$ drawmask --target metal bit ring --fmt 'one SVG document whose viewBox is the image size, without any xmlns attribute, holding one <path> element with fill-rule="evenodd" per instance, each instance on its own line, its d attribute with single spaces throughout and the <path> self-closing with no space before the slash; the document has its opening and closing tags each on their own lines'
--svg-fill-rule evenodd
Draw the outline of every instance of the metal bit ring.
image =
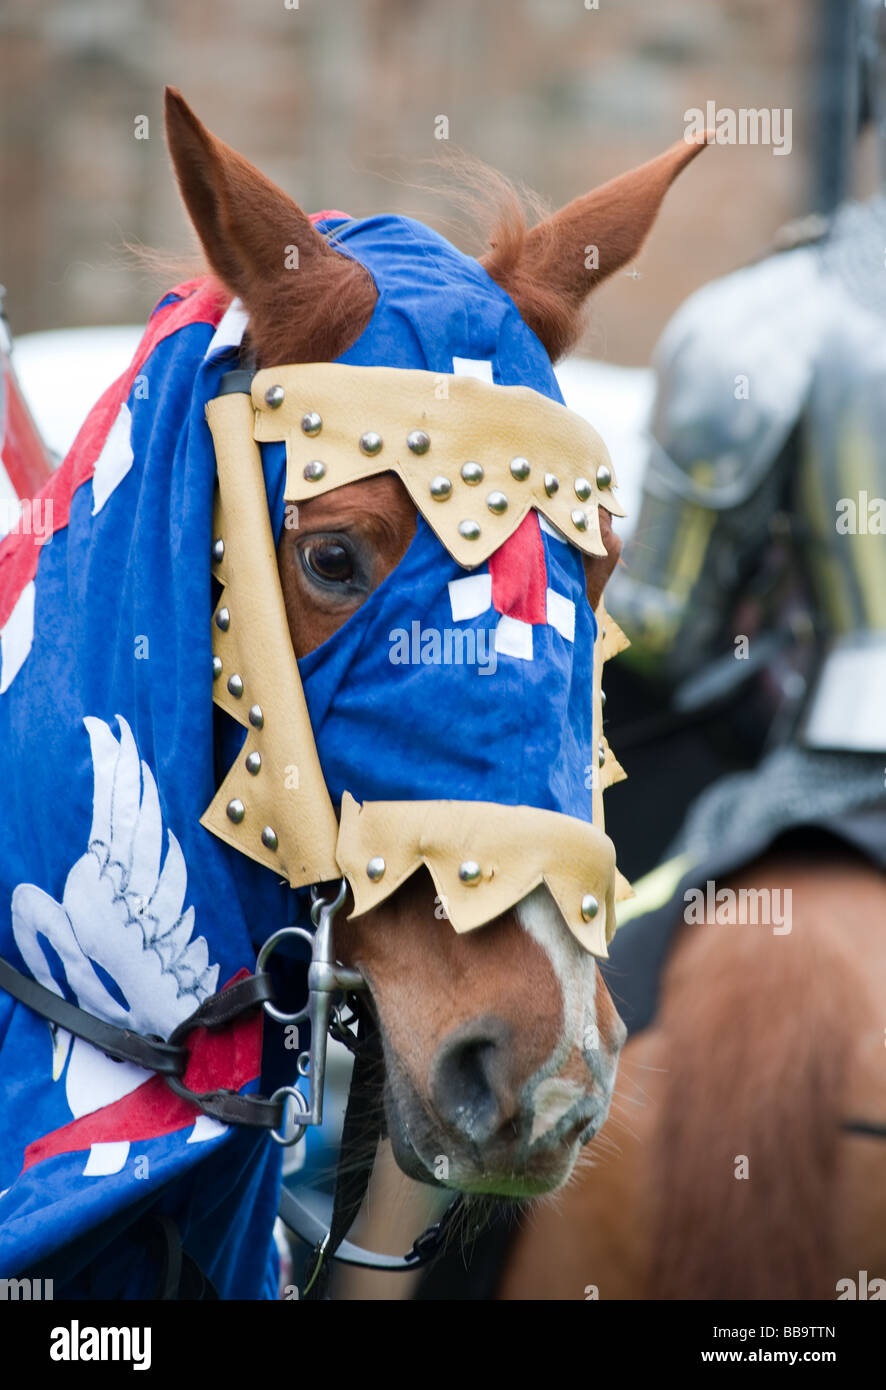
<svg viewBox="0 0 886 1390">
<path fill-rule="evenodd" d="M 258 969 L 264 969 L 271 952 L 287 934 L 301 937 L 311 946 L 311 960 L 308 970 L 308 1001 L 298 1013 L 284 1014 L 266 1001 L 263 1007 L 274 1020 L 287 1026 L 308 1020 L 311 1030 L 309 1051 L 300 1055 L 296 1064 L 299 1074 L 307 1079 L 309 1088 L 308 1101 L 292 1087 L 284 1087 L 275 1093 L 275 1098 L 290 1095 L 296 1100 L 303 1123 L 297 1126 L 298 1133 L 289 1139 L 272 1131 L 274 1141 L 287 1145 L 297 1142 L 308 1125 L 320 1125 L 322 1121 L 328 1035 L 334 1011 L 333 998 L 339 992 L 366 988 L 366 983 L 360 972 L 337 963 L 333 939 L 333 921 L 347 894 L 347 882 L 342 878 L 334 900 L 322 898 L 320 887 L 313 887 L 311 917 L 315 927 L 313 935 L 299 927 L 284 928 L 271 936 L 263 945 L 258 956 Z"/>
<path fill-rule="evenodd" d="M 290 936 L 302 938 L 313 951 L 314 939 L 313 934 L 301 927 L 286 927 L 276 932 L 265 941 L 258 953 L 256 971 L 266 971 L 268 958 L 284 938 Z M 269 1001 L 264 1002 L 263 1007 L 268 1016 L 278 1023 L 285 1025 L 296 1024 L 308 1019 L 310 1006 L 310 993 L 306 1004 L 298 1011 L 291 1014 L 285 1013 L 278 1009 Z"/>
<path fill-rule="evenodd" d="M 269 1132 L 273 1141 L 282 1146 L 290 1147 L 302 1139 L 306 1131 L 306 1124 L 299 1124 L 294 1118 L 292 1122 L 293 1130 L 291 1135 L 287 1137 L 288 1107 L 287 1102 L 290 1097 L 295 1104 L 299 1116 L 307 1116 L 309 1112 L 309 1106 L 308 1102 L 302 1093 L 294 1087 L 284 1086 L 275 1091 L 270 1098 L 272 1102 L 282 1099 L 283 1107 L 282 1135 L 273 1129 Z"/>
</svg>

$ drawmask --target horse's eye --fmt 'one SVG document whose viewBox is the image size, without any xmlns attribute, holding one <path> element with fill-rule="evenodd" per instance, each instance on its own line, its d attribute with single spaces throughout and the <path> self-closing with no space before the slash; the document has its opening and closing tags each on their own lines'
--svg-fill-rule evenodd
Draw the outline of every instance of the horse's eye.
<svg viewBox="0 0 886 1390">
<path fill-rule="evenodd" d="M 303 562 L 310 575 L 327 583 L 350 583 L 354 578 L 354 567 L 352 557 L 347 548 L 342 542 L 330 539 L 318 539 L 307 542 L 302 549 Z"/>
</svg>

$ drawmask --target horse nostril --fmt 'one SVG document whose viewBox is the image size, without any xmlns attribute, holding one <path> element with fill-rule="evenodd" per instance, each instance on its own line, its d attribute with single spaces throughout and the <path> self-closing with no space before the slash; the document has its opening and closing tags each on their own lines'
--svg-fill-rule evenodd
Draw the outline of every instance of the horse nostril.
<svg viewBox="0 0 886 1390">
<path fill-rule="evenodd" d="M 442 1120 L 475 1144 L 487 1142 L 504 1124 L 515 1117 L 517 1110 L 516 1095 L 509 1079 L 507 1027 L 497 1019 L 474 1021 L 450 1035 L 440 1046 L 432 1062 L 430 1077 L 430 1097 L 435 1109 Z"/>
</svg>

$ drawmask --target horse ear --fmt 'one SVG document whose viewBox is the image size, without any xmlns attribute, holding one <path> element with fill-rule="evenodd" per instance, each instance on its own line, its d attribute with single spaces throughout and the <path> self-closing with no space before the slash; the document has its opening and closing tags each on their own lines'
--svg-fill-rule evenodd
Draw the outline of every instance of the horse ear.
<svg viewBox="0 0 886 1390">
<path fill-rule="evenodd" d="M 360 264 L 334 250 L 293 200 L 247 160 L 207 130 L 176 89 L 167 86 L 165 96 L 167 142 L 181 194 L 212 270 L 229 291 L 241 299 L 250 317 L 250 333 L 264 365 L 272 365 L 271 360 L 329 360 L 339 355 L 362 327 L 377 297 L 371 277 Z M 312 314 L 310 306 L 320 300 L 324 306 L 341 305 L 339 313 Z"/>
<path fill-rule="evenodd" d="M 709 138 L 707 133 L 693 141 L 681 140 L 658 157 L 576 199 L 532 229 L 507 229 L 500 241 L 492 241 L 490 253 L 480 260 L 490 276 L 513 298 L 525 322 L 535 332 L 554 362 L 573 345 L 581 330 L 580 310 L 586 297 L 599 284 L 636 256 L 655 220 L 667 189 L 682 169 L 695 158 Z"/>
</svg>

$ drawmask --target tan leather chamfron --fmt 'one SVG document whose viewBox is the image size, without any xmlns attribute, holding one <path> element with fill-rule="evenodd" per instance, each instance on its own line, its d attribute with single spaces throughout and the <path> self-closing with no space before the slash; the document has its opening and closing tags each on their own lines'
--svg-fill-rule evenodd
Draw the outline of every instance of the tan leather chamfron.
<svg viewBox="0 0 886 1390">
<path fill-rule="evenodd" d="M 603 824 L 602 792 L 615 783 L 626 779 L 627 774 L 614 756 L 602 731 L 602 719 L 603 701 L 601 691 L 603 667 L 606 662 L 628 647 L 630 643 L 624 633 L 608 614 L 602 598 L 595 613 L 598 629 L 595 651 L 594 667 L 595 673 L 594 708 L 600 777 L 596 784 L 599 788 L 599 807 L 595 797 L 594 812 L 595 820 Z"/>
<path fill-rule="evenodd" d="M 614 901 L 615 849 L 608 837 L 598 827 L 559 813 L 531 807 L 455 801 L 369 802 L 359 805 L 347 792 L 343 798 L 337 857 L 354 893 L 354 916 L 379 905 L 423 864 L 428 868 L 448 918 L 458 933 L 477 929 L 514 906 L 544 881 L 571 930 L 585 950 L 604 958 L 615 927 Z M 462 882 L 459 871 L 464 864 L 479 867 L 479 876 L 471 883 Z M 597 903 L 593 919 L 584 920 L 580 905 L 590 894 Z M 368 865 L 378 858 L 384 859 L 384 872 L 376 881 L 369 877 Z"/>
<path fill-rule="evenodd" d="M 614 902 L 633 894 L 615 865 L 614 849 L 603 828 L 603 789 L 625 775 L 602 734 L 602 665 L 629 643 L 599 602 L 593 676 L 595 761 L 590 768 L 594 824 L 539 808 L 456 801 L 377 802 L 360 805 L 345 792 L 339 826 L 322 773 L 289 632 L 267 505 L 258 439 L 282 437 L 278 427 L 265 436 L 262 423 L 268 415 L 288 427 L 286 409 L 295 399 L 292 382 L 318 371 L 328 391 L 327 370 L 383 374 L 378 389 L 387 392 L 390 377 L 438 381 L 432 374 L 321 366 L 273 368 L 262 385 L 282 384 L 286 395 L 280 411 L 255 410 L 255 399 L 237 391 L 209 402 L 205 410 L 215 447 L 219 479 L 212 541 L 223 541 L 223 555 L 213 558 L 213 573 L 224 587 L 212 624 L 214 659 L 222 665 L 214 680 L 213 700 L 248 730 L 245 743 L 200 823 L 252 859 L 280 873 L 294 888 L 346 876 L 354 894 L 356 915 L 378 905 L 423 864 L 429 869 L 451 923 L 459 933 L 478 928 L 511 908 L 544 881 L 573 933 L 586 950 L 604 958 L 616 925 Z M 363 463 L 337 485 L 392 466 L 389 460 L 367 458 L 354 449 Z M 431 434 L 431 422 L 422 410 L 406 408 L 401 392 L 402 419 Z M 292 411 L 300 437 L 302 413 L 319 409 L 326 399 L 313 393 Z M 521 388 L 493 388 L 495 394 L 514 390 L 531 399 L 534 413 L 545 399 Z M 515 510 L 506 519 L 491 517 L 509 533 L 519 520 Z M 468 378 L 451 378 L 452 386 L 490 389 Z M 479 865 L 476 882 L 464 881 L 463 865 Z M 369 861 L 384 859 L 384 873 L 367 873 Z M 547 497 L 541 509 L 557 525 L 557 516 Z M 571 538 L 588 550 L 587 534 Z M 499 438 L 501 456 L 515 457 Z M 587 504 L 597 527 L 597 502 Z M 589 920 L 586 915 L 591 897 L 597 906 Z M 451 409 L 457 396 L 438 404 Z M 607 492 L 604 506 L 616 511 Z"/>
<path fill-rule="evenodd" d="M 230 394 L 207 403 L 206 415 L 215 446 L 220 484 L 212 537 L 224 541 L 224 557 L 212 569 L 225 588 L 213 619 L 213 650 L 223 667 L 214 682 L 214 701 L 249 730 L 244 746 L 200 822 L 227 843 L 286 877 L 293 887 L 339 878 L 335 849 L 338 825 L 319 762 L 289 631 L 278 573 L 259 452 L 252 438 L 252 406 L 246 394 Z M 227 809 L 238 800 L 244 808 L 242 820 L 234 822 Z M 261 841 L 266 827 L 277 839 L 276 851 Z M 261 712 L 261 728 L 250 722 L 249 712 L 257 705 Z M 246 762 L 253 753 L 259 756 L 258 772 L 251 773 Z M 243 694 L 235 695 L 227 683 L 241 681 Z"/>
<path fill-rule="evenodd" d="M 606 554 L 599 530 L 598 503 L 615 515 L 624 515 L 612 492 L 616 481 L 606 446 L 595 430 L 581 417 L 530 388 L 492 385 L 472 378 L 410 370 L 318 363 L 267 368 L 255 374 L 252 387 L 257 442 L 286 441 L 287 457 L 286 500 L 295 503 L 381 472 L 392 471 L 402 479 L 414 502 L 453 558 L 467 569 L 483 563 L 511 535 L 533 506 L 580 549 L 593 556 Z M 414 453 L 406 440 L 419 431 L 430 441 L 424 453 Z M 365 453 L 360 441 L 373 434 L 382 440 L 376 452 Z M 479 482 L 465 482 L 464 466 L 469 477 L 482 473 Z M 307 434 L 302 422 L 313 415 L 320 419 L 311 423 Z M 458 528 L 467 525 L 472 533 L 466 537 Z"/>
<path fill-rule="evenodd" d="M 606 611 L 602 596 L 595 611 L 597 630 L 594 654 L 594 677 L 593 700 L 594 735 L 597 756 L 594 780 L 593 812 L 594 823 L 602 828 L 604 824 L 603 792 L 609 785 L 625 779 L 627 775 L 613 754 L 603 733 L 603 698 L 602 687 L 603 669 L 606 662 L 630 645 L 627 637 Z M 615 868 L 615 902 L 635 896 L 628 880 Z"/>
</svg>

